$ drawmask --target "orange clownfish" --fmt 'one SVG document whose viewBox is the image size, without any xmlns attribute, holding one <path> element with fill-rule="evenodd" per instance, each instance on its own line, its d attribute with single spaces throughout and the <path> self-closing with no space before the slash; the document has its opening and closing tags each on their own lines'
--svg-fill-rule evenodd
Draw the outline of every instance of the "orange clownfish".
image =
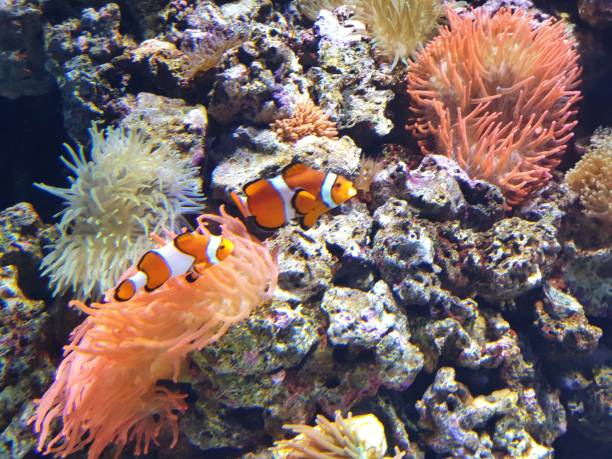
<svg viewBox="0 0 612 459">
<path fill-rule="evenodd" d="M 155 290 L 172 277 L 187 274 L 187 280 L 194 281 L 203 269 L 218 263 L 229 256 L 233 252 L 234 244 L 228 239 L 208 233 L 192 232 L 184 232 L 176 237 L 170 242 L 160 248 L 148 251 L 142 257 L 136 266 L 138 270 L 135 274 L 121 281 L 114 290 L 114 300 L 119 301 L 127 301 L 142 289 L 148 292 Z"/>
<path fill-rule="evenodd" d="M 252 217 L 258 226 L 265 230 L 276 230 L 294 218 L 299 217 L 301 226 L 306 229 L 312 227 L 320 215 L 340 205 L 357 194 L 352 182 L 341 176 L 331 172 L 325 173 L 311 168 L 302 163 L 295 163 L 283 169 L 280 175 L 267 179 L 259 179 L 244 186 L 243 190 L 246 197 L 246 202 L 233 192 L 231 194 L 232 199 L 245 218 Z"/>
</svg>

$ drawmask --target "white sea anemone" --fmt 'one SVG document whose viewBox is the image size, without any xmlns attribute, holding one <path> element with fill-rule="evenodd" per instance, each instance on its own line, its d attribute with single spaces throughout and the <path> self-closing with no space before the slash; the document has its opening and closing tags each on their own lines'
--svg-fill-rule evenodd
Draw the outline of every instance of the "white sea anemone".
<svg viewBox="0 0 612 459">
<path fill-rule="evenodd" d="M 365 28 L 362 33 L 373 40 L 375 49 L 378 55 L 391 61 L 393 69 L 400 60 L 406 62 L 409 57 L 422 46 L 438 27 L 438 23 L 444 12 L 444 7 L 441 0 L 357 0 L 352 3 L 355 10 L 354 20 L 364 24 Z"/>
<path fill-rule="evenodd" d="M 100 294 L 115 284 L 121 274 L 147 250 L 156 245 L 150 240 L 151 233 L 178 229 L 182 214 L 200 211 L 201 187 L 198 170 L 188 159 L 182 159 L 165 143 L 148 138 L 142 131 L 111 127 L 101 132 L 95 126 L 89 130 L 92 141 L 91 160 L 86 160 L 82 147 L 77 151 L 66 145 L 68 157 L 61 157 L 62 162 L 72 171 L 69 189 L 40 184 L 36 186 L 65 200 L 65 209 L 56 215 L 62 217 L 58 225 L 60 236 L 42 262 L 43 274 L 48 275 L 55 294 L 71 289 L 82 298 Z"/>
</svg>

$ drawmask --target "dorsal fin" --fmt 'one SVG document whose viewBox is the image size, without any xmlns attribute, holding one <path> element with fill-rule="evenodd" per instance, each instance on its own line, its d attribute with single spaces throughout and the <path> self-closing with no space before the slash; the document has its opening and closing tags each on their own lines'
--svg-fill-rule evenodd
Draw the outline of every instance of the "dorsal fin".
<svg viewBox="0 0 612 459">
<path fill-rule="evenodd" d="M 311 169 L 311 168 L 303 163 L 299 162 L 295 162 L 285 167 L 282 171 L 282 176 L 285 178 L 293 177 Z"/>
<path fill-rule="evenodd" d="M 252 196 L 262 189 L 263 188 L 267 186 L 267 179 L 258 179 L 254 181 L 247 183 L 243 188 L 244 193 L 248 197 Z"/>
</svg>

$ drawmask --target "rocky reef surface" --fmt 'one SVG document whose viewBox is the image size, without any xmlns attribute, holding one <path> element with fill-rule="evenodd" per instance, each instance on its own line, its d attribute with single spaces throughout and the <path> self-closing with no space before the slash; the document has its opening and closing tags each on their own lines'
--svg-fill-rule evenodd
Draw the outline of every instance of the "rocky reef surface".
<svg viewBox="0 0 612 459">
<path fill-rule="evenodd" d="M 282 424 L 310 423 L 318 412 L 332 418 L 335 410 L 376 414 L 386 427 L 389 445 L 398 445 L 408 457 L 515 458 L 575 457 L 573 442 L 594 442 L 593 457 L 612 456 L 612 236 L 609 223 L 587 219 L 559 171 L 525 203 L 510 210 L 499 187 L 469 176 L 458 163 L 443 155 L 422 155 L 404 127 L 408 120 L 404 65 L 379 61 L 372 40 L 356 33 L 347 7 L 322 11 L 314 23 L 300 14 L 299 2 L 175 0 L 121 1 L 0 1 L 0 56 L 0 96 L 14 98 L 59 88 L 67 141 L 88 145 L 87 130 L 93 122 L 139 129 L 201 167 L 208 210 L 231 202 L 227 194 L 260 177 L 273 176 L 294 160 L 365 183 L 359 197 L 322 216 L 309 231 L 292 223 L 265 237 L 278 254 L 279 285 L 272 299 L 214 343 L 191 355 L 187 376 L 173 385 L 188 394 L 188 411 L 180 418 L 180 439 L 173 450 L 163 436 L 156 458 L 236 457 L 271 458 L 271 442 L 287 435 Z M 37 399 L 50 384 L 70 328 L 83 318 L 66 306 L 71 294 L 53 298 L 38 265 L 57 235 L 53 225 L 43 222 L 29 203 L 19 203 L 0 212 L 0 408 L 0 457 L 34 458 L 36 439 L 28 422 Z M 609 5 L 602 1 L 540 2 L 540 17 L 561 13 L 575 30 L 584 65 L 585 129 L 565 156 L 570 168 L 599 114 L 588 112 L 589 97 L 604 72 L 590 68 L 596 57 L 612 52 L 601 43 L 612 25 Z M 293 143 L 283 142 L 269 126 L 275 120 L 290 116 L 297 101 L 310 97 L 338 127 L 338 138 L 306 136 Z M 491 12 L 506 4 L 536 10 L 530 2 L 489 1 Z M 365 158 L 376 163 L 373 172 L 365 173 Z M 50 152 L 49 164 L 55 164 L 57 152 Z"/>
</svg>

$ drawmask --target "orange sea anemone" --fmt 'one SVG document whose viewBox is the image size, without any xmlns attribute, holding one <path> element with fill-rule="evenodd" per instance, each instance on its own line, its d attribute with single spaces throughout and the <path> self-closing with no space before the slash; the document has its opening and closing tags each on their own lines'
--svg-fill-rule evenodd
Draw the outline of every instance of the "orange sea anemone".
<svg viewBox="0 0 612 459">
<path fill-rule="evenodd" d="M 309 135 L 314 135 L 320 137 L 326 137 L 334 139 L 338 138 L 338 133 L 336 124 L 321 108 L 316 106 L 309 98 L 296 103 L 291 117 L 275 120 L 270 126 L 281 140 L 292 143 L 300 139 Z"/>
<path fill-rule="evenodd" d="M 408 127 L 417 138 L 424 154 L 435 152 L 452 158 L 474 178 L 486 180 L 501 187 L 509 206 L 518 205 L 550 179 L 552 170 L 557 166 L 575 127 L 576 102 L 580 99 L 579 84 L 580 69 L 574 39 L 567 33 L 565 23 L 549 20 L 539 23 L 526 11 L 502 9 L 491 17 L 484 9 L 476 10 L 461 17 L 449 8 L 447 12 L 449 24 L 416 58 L 408 73 L 408 92 L 411 97 L 411 110 L 416 116 Z"/>
<path fill-rule="evenodd" d="M 135 444 L 135 454 L 147 453 L 151 443 L 155 443 L 162 428 L 169 427 L 173 433 L 173 447 L 178 437 L 178 414 L 186 410 L 185 396 L 157 383 L 161 380 L 177 380 L 189 352 L 201 349 L 215 341 L 226 332 L 231 325 L 247 317 L 255 307 L 270 296 L 276 285 L 278 272 L 275 256 L 262 244 L 250 236 L 242 223 L 221 210 L 221 216 L 203 215 L 197 220 L 201 228 L 211 221 L 221 225 L 223 236 L 234 242 L 234 251 L 228 258 L 206 270 L 193 284 L 181 277 L 172 278 L 154 292 L 138 294 L 128 301 L 86 305 L 80 302 L 72 303 L 90 316 L 73 331 L 70 344 L 66 346 L 64 359 L 58 369 L 54 383 L 38 402 L 37 411 L 32 421 L 39 436 L 38 448 L 44 453 L 64 457 L 88 446 L 88 459 L 98 458 L 109 444 L 116 444 L 115 457 L 119 456 L 126 444 L 133 440 Z M 55 431 L 55 418 L 61 418 L 61 428 Z"/>
</svg>

